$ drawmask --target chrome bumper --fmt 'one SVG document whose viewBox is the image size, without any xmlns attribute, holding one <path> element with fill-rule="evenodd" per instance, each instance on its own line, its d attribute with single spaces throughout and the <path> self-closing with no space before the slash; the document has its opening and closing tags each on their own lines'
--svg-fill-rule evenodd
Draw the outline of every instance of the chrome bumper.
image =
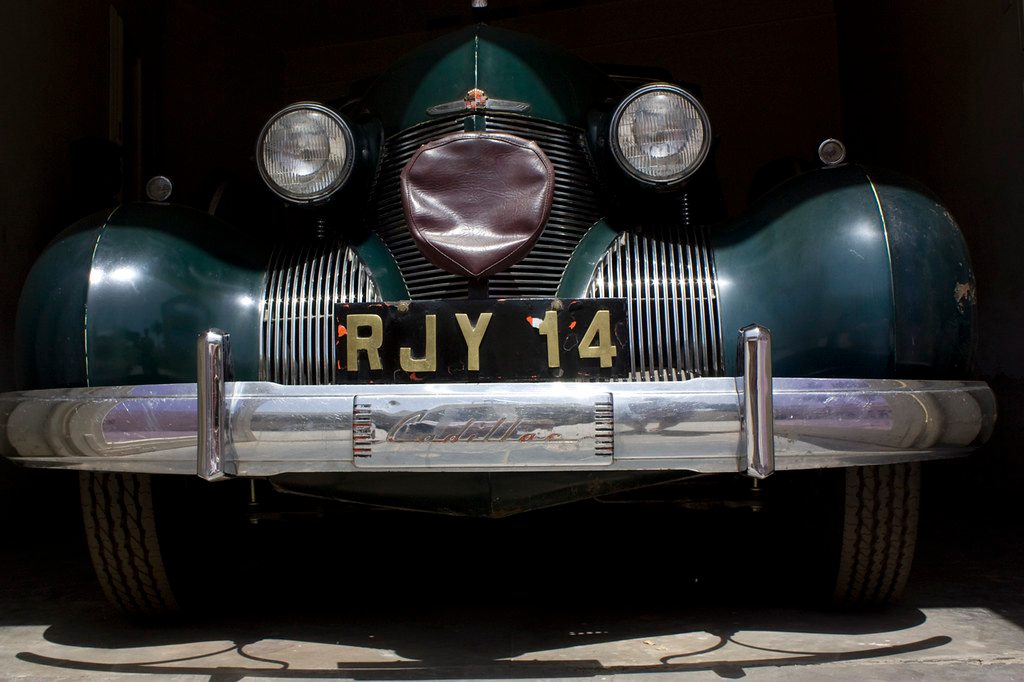
<svg viewBox="0 0 1024 682">
<path fill-rule="evenodd" d="M 786 378 L 771 378 L 770 337 L 765 329 L 753 326 L 740 332 L 743 377 L 655 383 L 552 383 L 286 386 L 264 382 L 229 382 L 227 335 L 214 331 L 199 338 L 199 383 L 32 391 L 0 395 L 0 452 L 13 461 L 30 466 L 100 471 L 193 474 L 212 480 L 224 476 L 267 476 L 291 472 L 440 471 L 676 470 L 703 473 L 744 473 L 761 479 L 774 471 L 891 463 L 960 456 L 990 437 L 996 414 L 994 395 L 983 382 Z"/>
</svg>

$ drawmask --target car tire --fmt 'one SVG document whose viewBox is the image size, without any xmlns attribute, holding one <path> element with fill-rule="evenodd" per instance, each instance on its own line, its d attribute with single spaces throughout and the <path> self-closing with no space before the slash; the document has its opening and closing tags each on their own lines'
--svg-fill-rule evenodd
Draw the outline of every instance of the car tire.
<svg viewBox="0 0 1024 682">
<path fill-rule="evenodd" d="M 172 615 L 178 612 L 178 603 L 172 591 L 157 535 L 151 479 L 147 474 L 83 472 L 80 477 L 81 500 L 85 529 L 92 562 L 101 587 L 110 602 L 131 617 L 154 618 Z"/>
<path fill-rule="evenodd" d="M 845 470 L 844 507 L 842 511 L 841 543 L 833 601 L 836 606 L 844 608 L 879 608 L 891 605 L 901 597 L 907 582 L 915 549 L 919 515 L 921 480 L 920 463 L 914 462 L 888 465 L 852 467 Z"/>
</svg>

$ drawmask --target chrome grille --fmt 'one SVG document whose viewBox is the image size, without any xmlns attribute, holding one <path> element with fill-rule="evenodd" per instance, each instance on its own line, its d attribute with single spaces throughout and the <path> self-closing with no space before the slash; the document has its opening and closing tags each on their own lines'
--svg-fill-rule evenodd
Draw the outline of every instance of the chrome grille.
<svg viewBox="0 0 1024 682">
<path fill-rule="evenodd" d="M 618 237 L 596 268 L 587 292 L 589 298 L 628 298 L 632 355 L 631 379 L 635 381 L 662 381 L 683 380 L 698 376 L 720 376 L 723 371 L 721 332 L 714 265 L 703 229 L 695 227 L 664 227 L 624 233 Z"/>
<path fill-rule="evenodd" d="M 336 303 L 380 300 L 378 290 L 371 274 L 353 250 L 339 241 L 319 240 L 305 245 L 290 244 L 277 250 L 271 261 L 263 303 L 263 322 L 261 332 L 260 379 L 284 384 L 309 385 L 334 383 L 334 372 L 337 360 L 334 328 L 334 307 Z"/>
<path fill-rule="evenodd" d="M 586 296 L 591 297 L 625 297 L 629 301 L 632 362 L 630 381 L 684 380 L 696 376 L 714 376 L 723 374 L 721 333 L 713 259 L 703 229 L 685 224 L 678 226 L 639 229 L 619 236 L 597 266 Z M 276 251 L 269 269 L 264 300 L 261 346 L 260 379 L 287 384 L 332 384 L 337 363 L 333 313 L 334 303 L 381 300 L 374 280 L 355 252 L 340 241 L 321 240 L 304 244 L 291 244 Z M 491 278 L 491 297 L 554 296 L 570 255 L 589 228 L 603 215 L 582 131 L 520 116 L 488 114 L 485 119 L 487 130 L 511 133 L 535 141 L 546 152 L 555 167 L 556 185 L 551 217 L 532 252 L 516 266 Z M 466 117 L 460 115 L 414 127 L 388 140 L 375 185 L 370 221 L 392 252 L 414 299 L 455 299 L 468 297 L 467 280 L 434 267 L 420 254 L 406 227 L 399 189 L 399 174 L 413 153 L 426 142 L 464 129 Z"/>
<path fill-rule="evenodd" d="M 515 266 L 490 277 L 489 290 L 491 297 L 554 296 L 566 264 L 576 245 L 589 228 L 603 215 L 583 130 L 511 114 L 489 113 L 484 118 L 485 130 L 514 134 L 537 143 L 549 157 L 555 169 L 555 189 L 549 221 L 531 252 Z M 439 269 L 424 258 L 414 243 L 407 227 L 402 207 L 399 184 L 399 174 L 413 154 L 422 144 L 445 135 L 464 130 L 466 117 L 460 116 L 417 126 L 398 134 L 387 141 L 375 189 L 373 217 L 375 228 L 393 254 L 412 297 L 416 299 L 455 299 L 468 297 L 467 279 Z"/>
</svg>

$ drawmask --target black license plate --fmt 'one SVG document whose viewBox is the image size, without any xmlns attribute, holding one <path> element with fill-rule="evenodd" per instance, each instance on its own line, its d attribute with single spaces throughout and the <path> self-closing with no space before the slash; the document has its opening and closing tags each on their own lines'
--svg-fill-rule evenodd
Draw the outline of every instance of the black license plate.
<svg viewBox="0 0 1024 682">
<path fill-rule="evenodd" d="M 498 299 L 492 300 L 424 301 L 336 304 L 336 383 L 390 383 L 565 380 L 626 377 L 630 367 L 627 308 L 625 299 L 554 300 L 550 299 Z"/>
</svg>

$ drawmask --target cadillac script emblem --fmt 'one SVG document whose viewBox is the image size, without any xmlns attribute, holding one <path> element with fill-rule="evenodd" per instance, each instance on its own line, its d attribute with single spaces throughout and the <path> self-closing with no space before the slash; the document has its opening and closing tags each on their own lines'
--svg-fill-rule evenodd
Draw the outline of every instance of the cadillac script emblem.
<svg viewBox="0 0 1024 682">
<path fill-rule="evenodd" d="M 537 392 L 528 399 L 493 392 L 465 395 L 451 392 L 437 395 L 373 394 L 355 396 L 353 405 L 352 438 L 353 463 L 359 468 L 390 467 L 513 467 L 528 464 L 546 466 L 573 464 L 605 466 L 614 459 L 614 417 L 611 396 L 605 391 L 574 390 Z"/>
</svg>

